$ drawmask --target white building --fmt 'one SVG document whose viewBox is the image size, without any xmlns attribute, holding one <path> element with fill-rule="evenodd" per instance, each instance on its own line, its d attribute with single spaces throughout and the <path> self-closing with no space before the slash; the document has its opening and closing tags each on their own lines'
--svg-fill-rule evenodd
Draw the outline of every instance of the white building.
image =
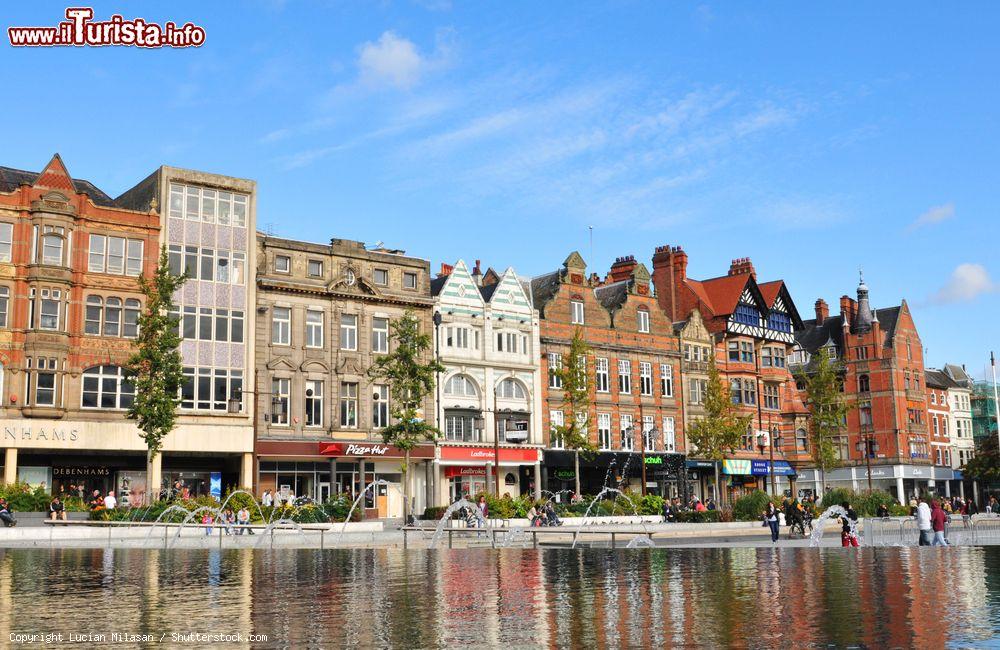
<svg viewBox="0 0 1000 650">
<path fill-rule="evenodd" d="M 952 467 L 957 470 L 963 467 L 975 454 L 975 445 L 973 435 L 972 411 L 971 404 L 973 381 L 962 366 L 951 364 L 945 364 L 943 371 L 953 382 L 953 386 L 948 389 L 948 398 L 950 409 L 950 422 L 952 453 Z M 959 479 L 958 485 L 961 495 L 965 496 L 964 486 Z"/>
<path fill-rule="evenodd" d="M 461 259 L 453 268 L 442 264 L 442 273 L 430 285 L 435 302 L 435 351 L 446 370 L 439 379 L 436 400 L 436 424 L 443 433 L 436 455 L 436 483 L 433 498 L 438 503 L 454 502 L 457 498 L 494 490 L 495 444 L 499 435 L 500 493 L 512 495 L 540 493 L 541 429 L 541 379 L 538 361 L 539 339 L 539 318 L 531 303 L 529 291 L 510 267 L 500 275 L 490 269 L 481 274 L 478 261 L 471 272 Z"/>
</svg>

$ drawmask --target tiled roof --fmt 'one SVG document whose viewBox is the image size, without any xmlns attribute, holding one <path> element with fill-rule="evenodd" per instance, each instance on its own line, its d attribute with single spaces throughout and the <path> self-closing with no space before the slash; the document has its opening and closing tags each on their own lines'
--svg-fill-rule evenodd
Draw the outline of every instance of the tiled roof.
<svg viewBox="0 0 1000 650">
<path fill-rule="evenodd" d="M 718 277 L 702 281 L 688 279 L 687 284 L 694 292 L 711 310 L 713 316 L 724 316 L 734 312 L 745 287 L 751 276 L 744 274 L 738 274 Z"/>
<path fill-rule="evenodd" d="M 935 369 L 925 369 L 925 383 L 927 387 L 940 388 L 945 389 L 954 388 L 958 386 L 945 372 Z"/>
<path fill-rule="evenodd" d="M 430 283 L 431 291 L 431 296 L 437 296 L 441 291 L 445 285 L 449 277 L 448 275 L 442 275 L 432 279 Z"/>
<path fill-rule="evenodd" d="M 771 308 L 774 304 L 780 292 L 781 288 L 784 284 L 782 280 L 776 280 L 757 285 L 765 300 L 767 307 Z"/>
<path fill-rule="evenodd" d="M 630 280 L 622 280 L 597 287 L 594 291 L 595 296 L 604 307 L 610 311 L 614 311 L 620 307 L 627 299 L 629 284 Z"/>
<path fill-rule="evenodd" d="M 559 290 L 561 272 L 557 270 L 553 272 L 535 277 L 531 281 L 531 297 L 535 308 L 542 312 L 545 305 L 555 294 Z"/>
<path fill-rule="evenodd" d="M 22 184 L 33 185 L 39 176 L 39 173 L 5 167 L 0 167 L 0 192 L 9 193 L 14 191 Z M 91 182 L 81 179 L 72 179 L 73 186 L 75 191 L 87 194 L 94 204 L 104 207 L 113 207 L 117 205 L 115 201 Z"/>
<path fill-rule="evenodd" d="M 843 343 L 843 337 L 842 316 L 838 314 L 827 318 L 822 324 L 817 324 L 816 319 L 806 320 L 802 322 L 802 328 L 796 330 L 794 334 L 797 342 L 802 348 L 813 353 L 832 339 L 838 350 L 842 349 Z M 892 343 L 899 314 L 901 308 L 897 306 L 876 310 L 876 315 L 884 335 L 883 344 Z"/>
</svg>

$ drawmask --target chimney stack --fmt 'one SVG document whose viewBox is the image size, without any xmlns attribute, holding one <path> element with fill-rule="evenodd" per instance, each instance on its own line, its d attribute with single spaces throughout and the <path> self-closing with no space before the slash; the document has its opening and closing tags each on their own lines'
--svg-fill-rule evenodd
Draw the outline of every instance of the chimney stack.
<svg viewBox="0 0 1000 650">
<path fill-rule="evenodd" d="M 633 255 L 618 257 L 610 269 L 608 280 L 610 282 L 617 282 L 629 279 L 633 271 L 638 265 Z"/>
<path fill-rule="evenodd" d="M 477 287 L 482 287 L 482 274 L 480 266 L 480 259 L 475 259 L 475 265 L 471 273 L 472 278 Z"/>
<path fill-rule="evenodd" d="M 680 287 L 684 285 L 687 277 L 687 255 L 680 246 L 665 245 L 656 247 L 652 261 L 653 265 L 652 281 L 659 306 L 664 310 L 670 319 L 675 321 L 686 317 L 679 302 Z"/>
<path fill-rule="evenodd" d="M 450 276 L 454 269 L 454 265 L 447 264 L 442 262 L 440 268 L 440 272 L 438 273 L 438 277 L 443 277 Z"/>
<path fill-rule="evenodd" d="M 749 275 L 755 279 L 755 270 L 749 257 L 733 259 L 729 270 L 728 275 L 732 276 L 736 275 L 745 274 Z"/>
<path fill-rule="evenodd" d="M 822 325 L 829 316 L 829 306 L 823 298 L 818 298 L 815 303 L 815 310 L 817 325 Z"/>
</svg>

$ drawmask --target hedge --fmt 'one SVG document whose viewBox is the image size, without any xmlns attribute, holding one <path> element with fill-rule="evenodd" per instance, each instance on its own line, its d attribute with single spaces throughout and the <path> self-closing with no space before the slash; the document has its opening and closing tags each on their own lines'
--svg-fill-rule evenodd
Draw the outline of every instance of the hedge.
<svg viewBox="0 0 1000 650">
<path fill-rule="evenodd" d="M 24 482 L 18 482 L 7 484 L 0 484 L 0 497 L 4 498 L 15 512 L 47 512 L 52 498 L 47 490 L 39 486 L 32 486 Z M 82 499 L 75 497 L 60 495 L 66 511 L 83 511 L 87 509 Z"/>
</svg>

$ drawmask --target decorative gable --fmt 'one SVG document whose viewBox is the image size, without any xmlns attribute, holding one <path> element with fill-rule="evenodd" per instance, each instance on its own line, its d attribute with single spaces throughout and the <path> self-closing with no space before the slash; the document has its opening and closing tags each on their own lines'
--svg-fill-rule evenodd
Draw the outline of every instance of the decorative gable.
<svg viewBox="0 0 1000 650">
<path fill-rule="evenodd" d="M 521 284 L 512 268 L 508 268 L 503 274 L 490 300 L 490 304 L 494 313 L 501 313 L 515 315 L 526 319 L 531 317 L 532 309 Z"/>
<path fill-rule="evenodd" d="M 473 279 L 469 270 L 463 260 L 459 260 L 448 277 L 437 298 L 443 311 L 467 315 L 482 316 L 485 307 L 483 299 L 478 287 Z"/>
<path fill-rule="evenodd" d="M 33 183 L 33 187 L 40 188 L 47 188 L 65 191 L 75 194 L 76 190 L 71 177 L 62 160 L 59 154 L 55 154 Z"/>
</svg>

